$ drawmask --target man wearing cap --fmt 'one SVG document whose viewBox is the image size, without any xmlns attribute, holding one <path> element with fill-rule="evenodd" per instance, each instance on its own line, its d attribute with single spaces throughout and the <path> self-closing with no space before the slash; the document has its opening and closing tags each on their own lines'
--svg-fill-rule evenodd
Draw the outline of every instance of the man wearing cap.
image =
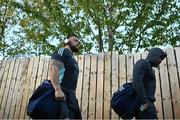
<svg viewBox="0 0 180 120">
<path fill-rule="evenodd" d="M 79 108 L 78 101 L 75 95 L 75 89 L 76 91 L 78 77 L 79 71 L 78 65 L 76 61 L 73 56 L 73 52 L 74 53 L 79 51 L 79 40 L 77 36 L 73 34 L 74 35 L 68 35 L 66 40 L 64 42 L 64 47 L 59 49 L 57 52 L 53 53 L 51 57 L 50 70 L 50 79 L 55 91 L 55 99 L 59 101 L 63 101 L 62 100 L 66 101 L 67 105 L 64 109 L 65 113 L 63 118 L 72 119 L 81 119 L 81 113 Z"/>
<path fill-rule="evenodd" d="M 152 67 L 158 67 L 159 65 L 167 55 L 166 54 L 164 51 L 159 48 L 152 48 L 149 53 L 146 59 L 141 59 L 136 62 L 133 69 L 133 86 L 135 89 L 136 93 L 142 104 L 135 116 L 136 119 L 157 119 L 157 115 L 156 110 L 154 103 L 155 102 L 155 98 L 156 82 L 155 73 Z"/>
</svg>

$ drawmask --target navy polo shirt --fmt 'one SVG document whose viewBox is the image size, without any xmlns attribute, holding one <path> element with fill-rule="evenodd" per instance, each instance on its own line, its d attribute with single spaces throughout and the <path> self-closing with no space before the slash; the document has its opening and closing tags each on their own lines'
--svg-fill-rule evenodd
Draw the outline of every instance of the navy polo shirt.
<svg viewBox="0 0 180 120">
<path fill-rule="evenodd" d="M 64 67 L 60 67 L 59 70 L 59 83 L 60 83 L 62 88 L 71 89 L 76 90 L 78 77 L 79 72 L 79 68 L 77 63 L 71 51 L 67 48 L 61 48 L 58 50 L 59 51 L 52 54 L 51 59 L 54 59 L 59 61 L 63 63 L 64 65 Z"/>
</svg>

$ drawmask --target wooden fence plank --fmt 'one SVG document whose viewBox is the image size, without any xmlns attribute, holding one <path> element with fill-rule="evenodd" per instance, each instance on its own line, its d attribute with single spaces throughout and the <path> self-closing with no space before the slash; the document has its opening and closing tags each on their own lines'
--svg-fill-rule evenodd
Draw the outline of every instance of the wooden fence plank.
<svg viewBox="0 0 180 120">
<path fill-rule="evenodd" d="M 118 86 L 124 85 L 122 84 L 126 83 L 126 55 L 119 55 L 119 83 L 120 85 Z"/>
<path fill-rule="evenodd" d="M 102 119 L 103 117 L 103 86 L 104 72 L 104 53 L 99 53 L 98 56 L 98 69 L 97 84 L 98 87 L 97 88 L 97 92 L 96 99 L 97 97 L 96 102 L 96 119 Z"/>
<path fill-rule="evenodd" d="M 49 64 L 50 58 L 49 57 L 45 57 L 44 65 L 43 70 L 43 75 L 42 73 L 43 77 L 42 75 L 42 82 L 44 79 L 48 79 L 48 74 L 49 70 L 48 66 L 49 68 Z"/>
<path fill-rule="evenodd" d="M 165 58 L 162 63 L 160 65 L 160 72 L 161 80 L 162 92 L 163 90 L 162 94 L 163 106 L 164 119 L 168 119 L 173 118 L 172 107 L 172 103 L 171 105 L 172 101 L 171 100 L 170 89 L 168 75 L 167 66 L 167 62 Z"/>
<path fill-rule="evenodd" d="M 51 63 L 51 59 L 50 57 L 48 69 L 47 78 L 50 79 L 50 67 Z"/>
<path fill-rule="evenodd" d="M 4 72 L 5 74 L 6 62 L 8 65 L 7 60 L 3 60 L 2 62 L 1 60 L 0 66 L 1 64 L 0 73 L 0 89 L 3 81 L 4 82 L 3 80 Z"/>
<path fill-rule="evenodd" d="M 37 75 L 38 69 L 39 57 L 35 57 L 35 61 L 33 65 L 33 68 L 32 73 L 33 71 L 32 75 L 31 80 L 26 78 L 26 83 L 25 81 L 23 96 L 22 103 L 21 107 L 20 116 L 24 118 L 26 114 L 26 108 L 29 97 L 33 92 L 35 88 Z M 32 86 L 32 87 L 30 90 L 29 87 L 30 87 Z M 28 74 L 27 76 L 28 72 L 26 75 L 28 78 Z M 30 67 L 31 69 L 31 66 Z M 29 69 L 28 70 L 29 72 Z M 31 71 L 30 72 L 31 74 Z"/>
<path fill-rule="evenodd" d="M 90 75 L 90 82 L 89 97 L 89 106 L 88 119 L 95 119 L 95 108 L 96 102 L 95 104 L 96 98 L 96 84 L 97 78 L 96 80 L 97 76 L 97 55 L 91 55 L 91 68 L 90 72 L 91 70 Z"/>
<path fill-rule="evenodd" d="M 180 88 L 180 54 L 179 56 L 180 51 L 180 47 L 177 47 L 173 50 L 175 50 L 176 62 L 177 71 L 178 75 L 179 86 Z M 175 116 L 175 120 L 176 119 L 180 119 L 178 115 L 178 118 L 176 118 L 176 114 Z M 176 95 L 178 96 L 179 97 L 180 97 L 180 93 Z M 178 102 L 178 107 L 179 105 L 179 100 Z M 178 92 L 177 91 L 177 93 L 178 93 Z M 180 110 L 180 109 L 179 108 L 179 110 Z"/>
<path fill-rule="evenodd" d="M 3 62 L 7 62 L 6 61 L 0 60 L 0 87 L 1 89 L 1 84 L 2 80 L 4 73 L 3 75 L 4 71 Z M 3 68 L 2 69 L 2 67 L 3 67 Z"/>
<path fill-rule="evenodd" d="M 176 63 L 174 53 L 174 49 L 169 49 L 165 51 L 167 52 L 167 57 L 169 72 L 169 78 L 171 87 L 171 91 L 172 101 L 174 114 L 174 118 L 178 119 L 179 118 L 180 120 L 180 91 L 178 77 Z"/>
<path fill-rule="evenodd" d="M 0 71 L 2 67 L 3 60 L 0 60 Z"/>
<path fill-rule="evenodd" d="M 84 77 L 83 86 L 82 101 L 82 117 L 85 119 L 87 119 L 88 115 L 87 117 L 88 113 L 88 104 L 89 90 L 89 81 L 90 75 L 89 77 L 90 69 L 90 55 L 85 55 L 85 59 L 84 70 Z"/>
<path fill-rule="evenodd" d="M 164 118 L 163 115 L 162 98 L 161 97 L 162 95 L 161 94 L 162 90 L 161 92 L 161 87 L 159 75 L 159 70 L 157 69 L 155 69 L 156 84 L 156 86 L 155 98 L 156 98 L 155 104 L 157 111 L 158 119 L 163 119 Z"/>
<path fill-rule="evenodd" d="M 32 71 L 33 71 L 32 67 L 33 61 L 34 63 L 33 59 L 27 59 L 28 63 L 25 64 L 27 64 L 26 67 L 27 71 L 25 75 L 26 77 L 27 78 L 23 77 L 26 79 L 25 82 L 25 88 L 23 90 L 23 96 L 21 106 L 22 104 L 19 118 L 21 118 L 21 117 L 25 119 L 29 119 L 29 116 L 27 114 L 27 108 L 26 110 L 27 106 L 28 103 L 29 99 L 29 98 L 31 94 L 29 93 L 30 89 L 29 90 L 30 84 L 33 84 L 29 82 L 31 81 L 31 79 Z"/>
<path fill-rule="evenodd" d="M 43 74 L 43 68 L 45 59 L 44 56 L 40 56 L 39 62 L 38 65 L 39 65 L 38 68 L 37 78 L 35 88 L 36 90 L 37 88 L 41 83 L 42 79 L 42 74 L 43 76 L 42 72 Z"/>
<path fill-rule="evenodd" d="M 26 77 L 28 69 L 29 59 L 24 59 L 21 61 L 22 65 L 22 73 L 18 76 L 18 80 L 19 78 L 21 80 L 18 91 L 17 100 L 16 105 L 14 106 L 16 106 L 14 115 L 14 119 L 20 119 L 24 118 L 24 114 L 23 116 L 20 116 L 21 107 L 23 96 L 24 89 L 26 80 Z"/>
<path fill-rule="evenodd" d="M 111 117 L 111 113 L 110 115 L 111 111 L 110 101 L 111 97 L 111 52 L 110 52 L 106 54 L 105 53 L 104 66 L 104 71 L 105 69 L 104 76 L 104 105 L 103 103 L 104 108 L 104 112 L 103 112 L 104 114 L 103 119 L 110 119 Z"/>
<path fill-rule="evenodd" d="M 180 47 L 176 47 L 175 49 L 175 53 L 177 66 L 178 78 L 179 84 L 180 86 L 180 54 L 179 56 L 180 51 Z"/>
<path fill-rule="evenodd" d="M 9 113 L 9 119 L 13 119 L 14 117 L 15 109 L 18 97 L 18 94 L 20 87 L 23 87 L 19 85 L 21 85 L 21 78 L 20 80 L 22 71 L 22 66 L 23 60 L 21 59 L 19 59 L 19 66 L 17 72 L 18 70 L 17 75 L 15 79 L 16 83 L 15 81 L 14 92 L 12 96 L 12 100 L 11 109 Z"/>
<path fill-rule="evenodd" d="M 4 93 L 7 83 L 6 84 L 7 80 L 9 71 L 11 63 L 11 61 L 9 60 L 7 60 L 6 65 L 4 70 L 4 74 L 2 80 L 0 91 L 0 110 L 1 112 L 3 98 Z"/>
<path fill-rule="evenodd" d="M 142 53 L 141 56 L 142 59 L 146 59 L 147 56 L 149 52 L 147 51 L 146 51 Z"/>
<path fill-rule="evenodd" d="M 7 78 L 7 81 L 5 87 L 2 101 L 1 106 L 0 115 L 0 119 L 3 119 L 3 117 L 5 110 L 6 105 L 8 97 L 9 91 L 11 84 L 11 79 L 13 75 L 12 76 L 15 62 L 15 60 L 11 60 L 10 65 L 11 63 L 9 70 Z"/>
<path fill-rule="evenodd" d="M 134 55 L 133 53 L 134 59 L 134 64 L 139 60 L 141 59 L 141 53 L 135 53 Z"/>
<path fill-rule="evenodd" d="M 0 60 L 0 71 L 2 68 L 3 60 Z"/>
<path fill-rule="evenodd" d="M 84 55 L 80 55 L 79 57 L 78 55 L 78 60 L 79 70 L 79 74 L 77 86 L 76 91 L 76 95 L 78 99 L 80 109 L 82 110 L 82 90 L 83 86 L 82 88 L 83 82 L 84 77 L 83 79 L 84 73 Z"/>
<path fill-rule="evenodd" d="M 180 82 L 180 54 L 179 56 L 180 51 L 180 47 L 176 47 L 178 48 L 175 48 L 176 60 L 177 66 L 177 70 L 179 78 L 179 84 Z"/>
<path fill-rule="evenodd" d="M 30 81 L 29 79 L 30 83 L 29 90 L 29 95 L 30 97 L 33 93 L 35 89 L 36 82 L 37 78 L 38 68 L 39 57 L 35 57 L 34 56 L 33 61 L 32 63 L 34 63 L 29 65 L 31 66 L 29 66 L 32 71 L 27 70 L 29 71 L 29 75 Z"/>
<path fill-rule="evenodd" d="M 127 65 L 126 63 L 127 67 L 127 82 L 132 82 L 133 66 L 133 54 L 127 54 L 126 59 L 127 57 L 126 61 L 127 59 Z"/>
<path fill-rule="evenodd" d="M 125 82 L 126 84 L 126 75 L 127 77 L 126 68 L 126 55 L 119 55 L 119 66 L 118 64 L 119 68 L 119 74 L 118 72 L 119 83 L 119 89 Z M 120 119 L 121 119 L 121 118 L 120 117 Z"/>
<path fill-rule="evenodd" d="M 12 74 L 11 72 L 12 76 L 10 79 L 11 84 L 9 85 L 10 87 L 8 91 L 9 91 L 9 94 L 7 96 L 8 99 L 6 101 L 6 105 L 4 114 L 3 119 L 8 119 L 11 106 L 12 98 L 13 94 L 15 90 L 15 86 L 16 80 L 15 80 L 18 73 L 18 71 L 20 59 L 13 60 L 15 61 L 14 69 L 13 67 L 13 70 Z"/>
<path fill-rule="evenodd" d="M 119 85 L 118 81 L 119 83 L 118 78 L 118 52 L 113 52 L 112 55 L 112 86 L 111 84 L 112 89 L 112 93 L 110 94 L 112 94 L 116 91 L 118 90 Z M 111 108 L 111 119 L 118 119 L 119 117 Z"/>
</svg>

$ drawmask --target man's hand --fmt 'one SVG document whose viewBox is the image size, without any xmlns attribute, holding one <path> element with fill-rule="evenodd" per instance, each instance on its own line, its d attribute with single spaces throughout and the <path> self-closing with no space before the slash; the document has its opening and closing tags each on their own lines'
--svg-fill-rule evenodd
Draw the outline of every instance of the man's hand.
<svg viewBox="0 0 180 120">
<path fill-rule="evenodd" d="M 55 91 L 55 99 L 59 101 L 63 100 L 67 100 L 65 98 L 65 95 L 62 90 L 58 89 L 56 90 Z"/>
<path fill-rule="evenodd" d="M 144 109 L 147 109 L 149 105 L 148 101 L 147 103 L 143 104 Z"/>
<path fill-rule="evenodd" d="M 149 104 L 148 102 L 144 104 L 143 105 L 144 110 L 148 108 Z"/>
<path fill-rule="evenodd" d="M 141 105 L 140 110 L 143 111 L 148 108 L 149 104 L 148 102 L 146 103 Z"/>
</svg>

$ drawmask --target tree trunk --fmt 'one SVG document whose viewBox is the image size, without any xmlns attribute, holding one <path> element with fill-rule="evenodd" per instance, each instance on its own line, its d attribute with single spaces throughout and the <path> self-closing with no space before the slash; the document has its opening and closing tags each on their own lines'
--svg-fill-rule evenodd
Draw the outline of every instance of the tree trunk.
<svg viewBox="0 0 180 120">
<path fill-rule="evenodd" d="M 109 40 L 108 44 L 109 42 L 109 47 L 108 51 L 113 51 L 114 43 L 114 37 L 113 33 L 112 28 L 111 26 L 108 26 Z"/>
<path fill-rule="evenodd" d="M 103 52 L 103 44 L 102 35 L 102 31 L 100 25 L 98 25 L 98 33 L 99 31 L 98 40 L 99 48 L 98 52 Z"/>
</svg>

